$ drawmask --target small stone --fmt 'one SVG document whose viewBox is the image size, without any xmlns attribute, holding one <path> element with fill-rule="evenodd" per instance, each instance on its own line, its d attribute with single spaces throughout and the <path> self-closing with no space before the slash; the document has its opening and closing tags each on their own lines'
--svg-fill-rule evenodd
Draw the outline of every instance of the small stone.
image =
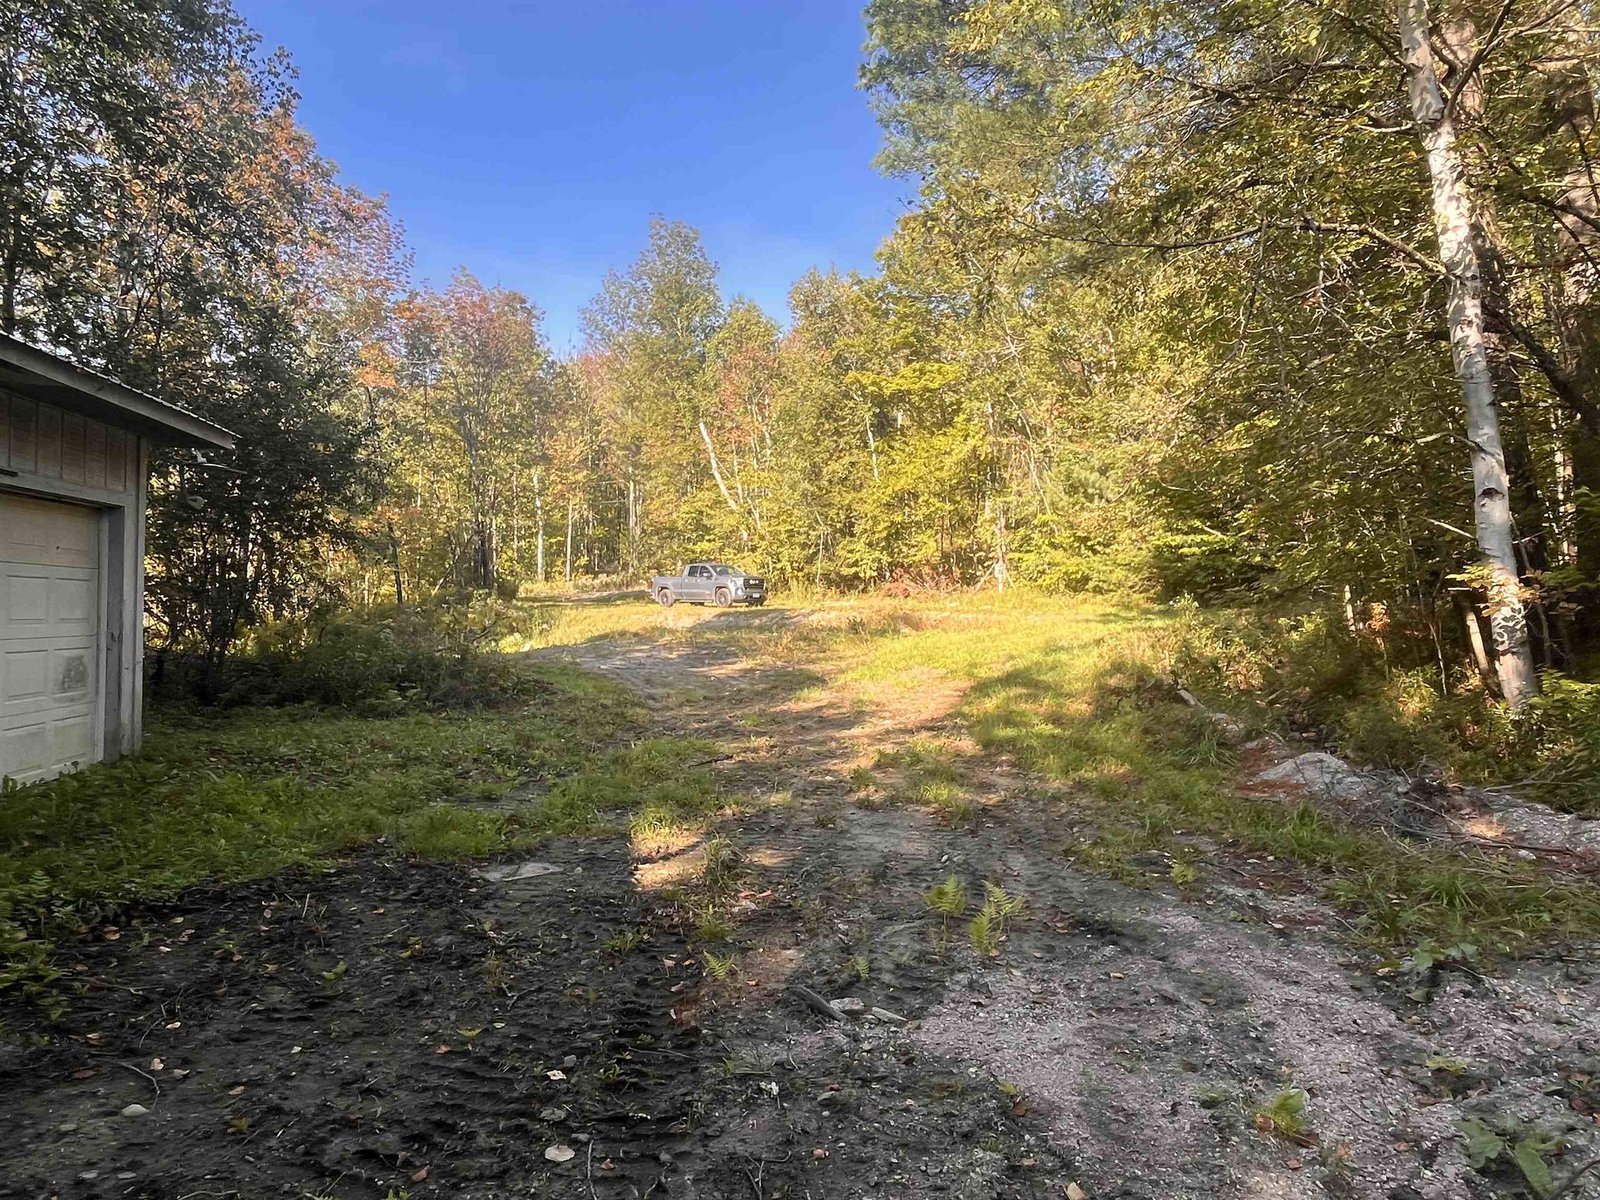
<svg viewBox="0 0 1600 1200">
<path fill-rule="evenodd" d="M 126 1117 L 139 1117 L 147 1114 L 150 1111 L 144 1105 L 137 1103 L 131 1103 L 120 1110 L 120 1115 Z"/>
<path fill-rule="evenodd" d="M 76 1122 L 68 1121 L 58 1125 L 58 1132 L 65 1134 L 69 1134 L 77 1131 L 79 1127 Z"/>
<path fill-rule="evenodd" d="M 854 997 L 842 997 L 831 1000 L 832 1006 L 840 1013 L 847 1016 L 856 1017 L 862 1016 L 867 1012 L 868 1006 L 861 999 Z"/>
<path fill-rule="evenodd" d="M 560 872 L 561 868 L 548 862 L 534 861 L 512 864 L 504 864 L 487 867 L 478 872 L 479 877 L 488 881 L 499 882 L 507 882 L 535 878 Z"/>
<path fill-rule="evenodd" d="M 542 1108 L 539 1115 L 540 1119 L 544 1121 L 555 1123 L 565 1120 L 568 1114 L 566 1109 L 554 1106 Z"/>
<path fill-rule="evenodd" d="M 876 1019 L 887 1024 L 900 1025 L 907 1024 L 908 1018 L 880 1007 L 873 1007 L 870 1011 L 870 1015 Z"/>
</svg>

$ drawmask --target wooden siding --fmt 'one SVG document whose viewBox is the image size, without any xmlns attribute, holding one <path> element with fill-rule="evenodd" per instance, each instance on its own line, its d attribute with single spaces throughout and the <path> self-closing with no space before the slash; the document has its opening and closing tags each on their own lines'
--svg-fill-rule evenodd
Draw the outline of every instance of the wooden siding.
<svg viewBox="0 0 1600 1200">
<path fill-rule="evenodd" d="M 38 401 L 0 392 L 0 468 L 66 485 L 62 491 L 88 498 L 94 495 L 130 499 L 138 489 L 139 439 L 137 435 Z"/>
</svg>

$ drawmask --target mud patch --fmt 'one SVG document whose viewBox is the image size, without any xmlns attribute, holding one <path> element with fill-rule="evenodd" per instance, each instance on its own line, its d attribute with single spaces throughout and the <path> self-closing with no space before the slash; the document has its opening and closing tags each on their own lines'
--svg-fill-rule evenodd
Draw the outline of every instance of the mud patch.
<svg viewBox="0 0 1600 1200">
<path fill-rule="evenodd" d="M 507 883 L 484 883 L 462 869 L 365 857 L 327 874 L 292 874 L 261 885 L 204 893 L 140 913 L 116 942 L 87 942 L 73 971 L 82 993 L 59 1026 L 10 1003 L 0 1016 L 24 1041 L 8 1046 L 0 1079 L 8 1097 L 8 1141 L 0 1156 L 4 1194 L 97 1196 L 258 1195 L 553 1195 L 588 1171 L 592 1143 L 597 1177 L 644 1189 L 657 1181 L 695 1123 L 700 1034 L 672 1011 L 698 976 L 679 936 L 657 925 L 632 891 L 623 847 L 592 844 L 553 848 L 563 874 Z M 609 954 L 603 943 L 621 930 L 646 938 L 632 954 Z M 544 1158 L 553 1144 L 579 1144 L 580 1154 L 564 1165 Z M 149 1110 L 136 1118 L 118 1115 L 131 1103 Z"/>
</svg>

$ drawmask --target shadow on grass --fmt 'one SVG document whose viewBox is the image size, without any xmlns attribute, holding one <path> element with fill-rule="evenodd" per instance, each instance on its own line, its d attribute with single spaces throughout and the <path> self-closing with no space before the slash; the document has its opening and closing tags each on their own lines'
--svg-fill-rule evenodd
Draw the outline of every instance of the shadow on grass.
<svg viewBox="0 0 1600 1200">
<path fill-rule="evenodd" d="M 1218 740 L 1215 724 L 1178 701 L 1147 658 L 1115 656 L 1087 666 L 1069 649 L 1058 649 L 973 684 L 961 713 L 984 749 L 1011 755 L 1022 765 L 1070 789 L 1095 830 L 1083 853 L 1091 865 L 1118 874 L 1129 855 L 1143 849 L 1177 846 L 1177 832 L 1206 834 L 1228 851 L 1274 857 L 1308 868 L 1328 898 L 1350 913 L 1360 934 L 1383 948 L 1405 949 L 1427 940 L 1446 945 L 1465 943 L 1502 953 L 1522 953 L 1554 940 L 1600 935 L 1600 892 L 1586 879 L 1469 846 L 1447 846 L 1402 837 L 1303 801 L 1242 796 L 1235 786 L 1233 750 Z"/>
</svg>

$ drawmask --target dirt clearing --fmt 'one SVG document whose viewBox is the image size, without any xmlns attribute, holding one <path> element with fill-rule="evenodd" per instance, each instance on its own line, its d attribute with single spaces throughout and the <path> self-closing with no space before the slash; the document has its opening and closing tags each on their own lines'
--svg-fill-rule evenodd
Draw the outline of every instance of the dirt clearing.
<svg viewBox="0 0 1600 1200">
<path fill-rule="evenodd" d="M 1375 971 L 1376 954 L 1295 867 L 1179 830 L 1176 841 L 1134 849 L 1107 872 L 1083 866 L 1098 820 L 1086 786 L 1025 769 L 995 744 L 991 691 L 909 653 L 888 675 L 862 671 L 838 650 L 915 631 L 850 625 L 851 613 L 779 611 L 660 615 L 657 627 L 543 651 L 628 685 L 650 705 L 655 734 L 708 740 L 724 811 L 708 825 L 560 839 L 498 864 L 417 862 L 372 846 L 334 864 L 148 906 L 62 951 L 70 978 L 84 986 L 57 1020 L 11 996 L 1 1070 L 10 1135 L 0 1155 L 0 1195 L 132 1197 L 1093 1197 L 1445 1197 L 1535 1195 L 1560 1186 L 1599 1151 L 1600 985 L 1592 956 L 1568 949 L 1488 968 L 1444 954 Z M 805 1002 L 799 989 L 841 1004 L 838 1019 Z M 997 678 L 1023 669 L 991 644 Z M 1600 1195 L 1591 1174 L 1564 1195 Z"/>
</svg>

